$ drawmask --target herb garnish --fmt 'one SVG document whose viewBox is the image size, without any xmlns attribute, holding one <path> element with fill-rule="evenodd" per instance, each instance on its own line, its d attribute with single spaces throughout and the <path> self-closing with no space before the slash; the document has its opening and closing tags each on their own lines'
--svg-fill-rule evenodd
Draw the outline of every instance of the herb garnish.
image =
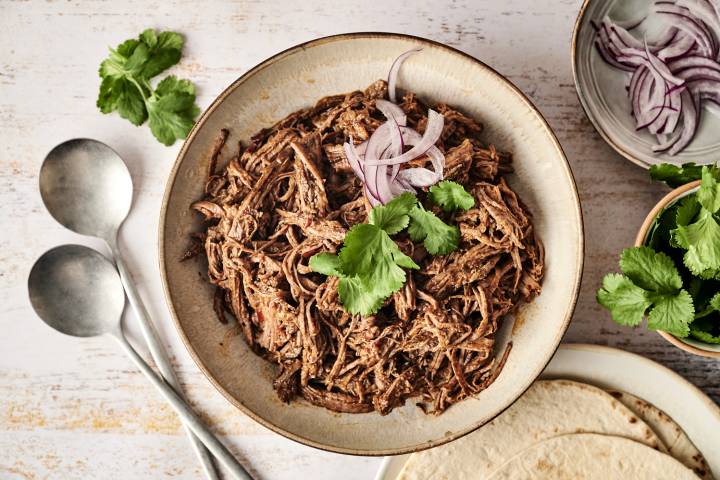
<svg viewBox="0 0 720 480">
<path fill-rule="evenodd" d="M 154 90 L 149 81 L 165 70 L 178 63 L 182 55 L 183 39 L 180 34 L 173 32 L 162 32 L 158 34 L 154 29 L 147 29 L 139 35 L 138 39 L 129 39 L 122 43 L 115 49 L 110 49 L 110 56 L 100 64 L 99 74 L 102 79 L 97 104 L 98 108 L 105 114 L 115 111 L 135 125 L 139 126 L 149 119 L 149 126 L 154 136 L 164 145 L 171 145 L 179 138 L 185 138 L 194 124 L 194 119 L 199 113 L 199 109 L 195 104 L 195 86 L 187 80 L 180 80 L 173 76 L 165 77 Z"/>
<path fill-rule="evenodd" d="M 687 164 L 681 167 L 663 164 L 650 171 L 654 179 L 661 179 L 671 185 L 696 175 L 701 177 L 701 185 L 697 193 L 687 196 L 668 207 L 658 215 L 648 235 L 647 246 L 631 248 L 623 251 L 620 263 L 624 275 L 608 274 L 597 294 L 598 302 L 610 310 L 613 319 L 619 324 L 635 326 L 648 314 L 648 329 L 666 331 L 679 337 L 691 336 L 708 343 L 720 343 L 720 182 L 717 168 Z"/>
<path fill-rule="evenodd" d="M 404 269 L 416 269 L 420 268 L 411 258 L 403 253 L 390 235 L 398 234 L 407 228 L 410 238 L 416 242 L 422 242 L 429 253 L 433 255 L 448 254 L 458 248 L 460 236 L 459 227 L 445 223 L 431 211 L 425 209 L 414 194 L 403 193 L 383 206 L 377 206 L 370 212 L 369 223 L 356 225 L 348 231 L 339 254 L 319 253 L 310 258 L 310 268 L 316 272 L 340 278 L 338 289 L 340 301 L 348 312 L 365 316 L 375 314 L 390 295 L 401 289 L 407 279 Z M 437 187 L 441 189 L 452 189 L 456 198 L 464 198 L 463 193 L 471 198 L 471 204 L 466 199 L 446 204 L 452 206 L 449 211 L 457 208 L 470 209 L 474 204 L 474 200 L 460 185 L 453 182 L 441 182 Z M 441 186 L 450 183 L 458 186 Z"/>
<path fill-rule="evenodd" d="M 444 211 L 449 212 L 458 209 L 468 210 L 474 206 L 475 201 L 472 195 L 467 192 L 461 185 L 453 181 L 445 180 L 429 188 L 428 197 L 431 202 L 442 207 Z"/>
</svg>

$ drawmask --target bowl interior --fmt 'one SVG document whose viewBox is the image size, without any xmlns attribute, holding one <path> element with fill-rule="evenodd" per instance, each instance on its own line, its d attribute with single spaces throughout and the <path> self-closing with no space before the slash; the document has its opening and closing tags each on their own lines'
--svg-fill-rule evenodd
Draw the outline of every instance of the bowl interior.
<svg viewBox="0 0 720 480">
<path fill-rule="evenodd" d="M 720 108 L 705 101 L 698 130 L 693 140 L 686 149 L 674 156 L 652 152 L 652 146 L 656 144 L 656 138 L 646 130 L 636 131 L 635 121 L 631 114 L 631 106 L 626 88 L 630 75 L 607 64 L 594 47 L 595 33 L 590 21 L 600 22 L 606 15 L 617 21 L 639 19 L 648 14 L 641 26 L 631 32 L 639 39 L 647 35 L 650 40 L 665 27 L 665 21 L 650 13 L 654 2 L 647 0 L 586 0 L 575 28 L 574 39 L 573 64 L 577 91 L 586 114 L 600 134 L 616 151 L 630 160 L 646 168 L 653 164 L 665 162 L 676 163 L 694 162 L 702 164 L 717 156 L 720 151 Z"/>
<path fill-rule="evenodd" d="M 648 241 L 651 229 L 659 215 L 665 210 L 688 195 L 695 194 L 699 188 L 700 181 L 696 181 L 677 188 L 665 196 L 653 209 L 648 215 L 639 232 L 635 242 L 636 246 L 645 245 Z M 703 356 L 716 357 L 720 357 L 720 345 L 706 343 L 690 337 L 685 338 L 681 338 L 664 331 L 658 331 L 658 333 L 671 343 L 688 352 Z"/>
<path fill-rule="evenodd" d="M 160 262 L 168 303 L 184 342 L 202 370 L 231 402 L 271 429 L 309 445 L 345 453 L 385 455 L 417 450 L 452 440 L 480 426 L 509 406 L 538 376 L 554 352 L 568 324 L 577 296 L 582 269 L 583 241 L 581 213 L 572 175 L 559 145 L 545 121 L 521 93 L 489 67 L 455 50 L 418 38 L 387 34 L 351 34 L 317 40 L 283 52 L 248 72 L 224 92 L 203 115 L 183 147 L 169 179 L 160 225 Z M 377 414 L 337 414 L 298 400 L 288 405 L 279 402 L 271 386 L 275 368 L 249 350 L 235 327 L 219 324 L 212 309 L 212 289 L 198 273 L 206 269 L 203 261 L 178 262 L 188 245 L 188 235 L 202 227 L 188 206 L 201 197 L 209 152 L 220 128 L 231 129 L 230 146 L 240 139 L 245 143 L 254 132 L 327 95 L 364 88 L 373 81 L 385 77 L 393 58 L 418 44 L 424 51 L 406 61 L 400 75 L 400 88 L 412 90 L 431 102 L 446 102 L 483 121 L 488 139 L 500 148 L 514 152 L 516 173 L 509 180 L 534 215 L 534 223 L 546 248 L 547 268 L 542 293 L 533 303 L 522 308 L 512 329 L 506 321 L 505 340 L 511 339 L 514 344 L 502 374 L 487 390 L 437 416 L 426 416 L 412 402 L 384 417 Z"/>
</svg>

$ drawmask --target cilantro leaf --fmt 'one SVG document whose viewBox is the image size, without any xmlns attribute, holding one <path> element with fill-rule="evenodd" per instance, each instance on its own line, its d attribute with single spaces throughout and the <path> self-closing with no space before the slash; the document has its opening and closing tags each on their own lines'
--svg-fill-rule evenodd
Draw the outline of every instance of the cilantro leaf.
<svg viewBox="0 0 720 480">
<path fill-rule="evenodd" d="M 126 119 L 137 126 L 141 125 L 148 117 L 148 113 L 146 109 L 144 99 L 133 86 L 123 79 L 119 79 L 115 81 L 118 92 L 116 100 L 115 107 L 121 117 Z"/>
<path fill-rule="evenodd" d="M 369 223 L 375 225 L 384 230 L 391 235 L 398 233 L 406 228 L 409 223 L 409 218 L 408 214 L 413 207 L 417 204 L 417 197 L 411 193 L 406 192 L 393 199 L 384 206 L 379 205 L 372 209 L 369 216 Z"/>
<path fill-rule="evenodd" d="M 714 320 L 708 317 L 693 321 L 690 325 L 690 335 L 695 338 L 703 342 L 711 344 L 720 344 L 720 317 L 716 316 Z"/>
<path fill-rule="evenodd" d="M 179 62 L 181 57 L 184 44 L 183 38 L 179 33 L 166 31 L 156 35 L 155 29 L 148 29 L 140 35 L 141 40 L 148 46 L 149 50 L 148 58 L 144 64 L 142 72 L 143 77 L 148 79 L 155 76 Z"/>
<path fill-rule="evenodd" d="M 340 301 L 346 310 L 351 314 L 372 315 L 376 313 L 382 305 L 386 297 L 379 295 L 366 285 L 362 280 L 357 277 L 341 277 L 338 287 Z"/>
<path fill-rule="evenodd" d="M 714 214 L 720 209 L 720 183 L 707 167 L 703 167 L 702 174 L 702 181 L 699 189 L 697 193 L 697 199 L 704 209 Z"/>
<path fill-rule="evenodd" d="M 623 250 L 621 255 L 620 266 L 625 275 L 637 286 L 649 291 L 661 293 L 674 293 L 682 287 L 682 279 L 671 258 L 661 252 L 656 252 L 649 247 L 636 247 Z"/>
<path fill-rule="evenodd" d="M 652 300 L 653 305 L 648 317 L 648 328 L 654 330 L 662 330 L 679 337 L 686 337 L 689 333 L 689 324 L 694 320 L 694 309 L 692 298 L 687 291 L 683 289 L 675 295 L 653 295 Z"/>
<path fill-rule="evenodd" d="M 685 197 L 679 202 L 676 214 L 676 224 L 679 226 L 686 226 L 692 222 L 699 212 L 701 207 L 695 195 L 690 195 Z"/>
<path fill-rule="evenodd" d="M 457 249 L 459 244 L 460 236 L 460 232 L 458 227 L 454 225 L 447 225 L 433 213 L 422 208 L 419 204 L 411 210 L 409 214 L 411 221 L 408 232 L 412 240 L 417 242 L 422 241 L 427 251 L 433 255 L 445 255 Z"/>
<path fill-rule="evenodd" d="M 154 29 L 148 29 L 141 33 L 137 39 L 126 40 L 114 49 L 110 49 L 110 54 L 100 65 L 99 74 L 102 79 L 98 98 L 96 103 L 101 112 L 107 114 L 115 111 L 135 125 L 142 125 L 149 117 L 151 130 L 158 140 L 167 145 L 172 144 L 176 138 L 185 138 L 200 110 L 195 106 L 195 91 L 191 83 L 185 80 L 178 80 L 174 77 L 168 77 L 159 83 L 154 92 L 149 80 L 178 62 L 182 56 L 183 39 L 180 34 L 173 32 L 162 32 L 158 34 Z"/>
<path fill-rule="evenodd" d="M 667 245 L 672 237 L 670 231 L 678 226 L 677 225 L 676 220 L 678 205 L 672 205 L 661 212 L 652 224 L 647 236 L 646 245 L 657 251 L 661 251 L 663 245 Z"/>
<path fill-rule="evenodd" d="M 434 204 L 441 206 L 445 212 L 450 212 L 458 209 L 467 210 L 471 209 L 475 203 L 474 198 L 466 191 L 462 185 L 453 181 L 446 180 L 432 186 L 429 190 L 428 198 Z"/>
<path fill-rule="evenodd" d="M 707 331 L 699 329 L 693 328 L 691 324 L 690 331 L 690 335 L 695 338 L 705 343 L 712 344 L 720 344 L 720 335 L 713 335 Z"/>
<path fill-rule="evenodd" d="M 607 274 L 603 280 L 603 286 L 597 293 L 597 301 L 606 308 L 610 310 L 611 315 L 614 321 L 621 325 L 634 326 L 640 324 L 647 309 L 651 304 L 647 294 L 643 289 L 634 285 L 630 279 L 618 274 Z"/>
<path fill-rule="evenodd" d="M 193 84 L 186 80 L 179 80 L 174 76 L 168 76 L 159 83 L 155 91 L 146 104 L 149 115 L 149 125 L 155 137 L 162 143 L 166 145 L 172 145 L 176 139 L 185 138 L 194 124 L 195 117 L 199 114 L 199 110 L 195 103 L 195 90 Z"/>
<path fill-rule="evenodd" d="M 419 267 L 410 257 L 404 254 L 386 232 L 376 225 L 368 224 L 359 224 L 350 229 L 346 236 L 343 247 L 338 255 L 323 253 L 315 254 L 310 260 L 310 267 L 316 272 L 341 277 L 338 288 L 341 302 L 350 313 L 366 315 L 375 314 L 386 298 L 403 286 L 406 279 L 404 268 L 418 269 Z"/>
<path fill-rule="evenodd" d="M 686 226 L 679 225 L 673 232 L 673 237 L 676 244 L 687 250 L 683 259 L 684 263 L 695 276 L 713 277 L 720 268 L 720 226 L 710 211 L 703 208 L 700 212 L 697 220 L 693 223 Z"/>
<path fill-rule="evenodd" d="M 690 182 L 701 178 L 701 174 L 702 166 L 691 163 L 687 163 L 680 166 L 667 163 L 652 165 L 649 170 L 650 176 L 652 180 L 665 182 L 672 189 Z"/>
<path fill-rule="evenodd" d="M 327 253 L 325 252 L 314 255 L 310 258 L 309 265 L 312 270 L 319 273 L 330 276 L 342 276 L 341 265 L 339 257 L 335 254 Z"/>
<path fill-rule="evenodd" d="M 715 311 L 720 312 L 720 292 L 719 292 L 713 296 L 709 303 L 709 304 Z"/>
</svg>

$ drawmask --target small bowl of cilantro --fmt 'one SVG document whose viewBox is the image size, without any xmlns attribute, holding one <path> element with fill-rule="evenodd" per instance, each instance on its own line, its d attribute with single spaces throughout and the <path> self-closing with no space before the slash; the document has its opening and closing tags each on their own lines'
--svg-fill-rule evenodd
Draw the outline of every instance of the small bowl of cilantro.
<svg viewBox="0 0 720 480">
<path fill-rule="evenodd" d="M 614 321 L 620 325 L 637 326 L 647 317 L 647 328 L 656 331 L 671 343 L 686 351 L 697 355 L 720 358 L 720 169 L 714 166 L 659 164 L 650 169 L 652 179 L 662 181 L 675 189 L 663 198 L 648 215 L 637 236 L 635 246 L 624 250 L 620 259 L 622 274 L 610 273 L 604 277 L 602 286 L 597 293 L 597 301 L 609 310 Z"/>
</svg>

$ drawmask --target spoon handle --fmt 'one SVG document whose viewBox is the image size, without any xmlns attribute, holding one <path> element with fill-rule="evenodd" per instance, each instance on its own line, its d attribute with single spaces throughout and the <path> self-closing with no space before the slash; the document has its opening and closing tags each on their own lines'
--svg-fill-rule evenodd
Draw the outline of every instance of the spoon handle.
<svg viewBox="0 0 720 480">
<path fill-rule="evenodd" d="M 121 332 L 112 333 L 124 350 L 142 372 L 167 400 L 184 422 L 230 473 L 233 478 L 240 480 L 252 480 L 252 478 L 220 441 L 214 436 L 173 388 L 168 385 L 162 378 L 155 373 L 135 350 Z"/>
<path fill-rule="evenodd" d="M 182 391 L 178 380 L 170 362 L 165 349 L 159 340 L 159 336 L 142 301 L 132 281 L 117 244 L 116 236 L 107 240 L 119 272 L 122 283 L 130 303 L 135 313 L 143 335 L 149 350 L 161 374 L 177 393 L 182 396 Z M 219 480 L 216 470 L 209 453 L 205 447 L 186 425 L 186 430 L 192 445 L 202 465 L 208 480 Z"/>
</svg>

